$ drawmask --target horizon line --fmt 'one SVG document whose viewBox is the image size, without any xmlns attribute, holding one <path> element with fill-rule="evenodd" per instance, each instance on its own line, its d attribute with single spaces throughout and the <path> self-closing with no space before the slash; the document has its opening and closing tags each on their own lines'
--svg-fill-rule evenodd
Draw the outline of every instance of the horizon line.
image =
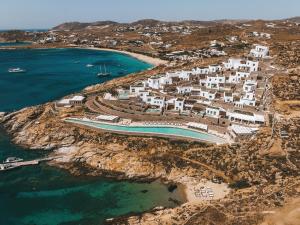
<svg viewBox="0 0 300 225">
<path fill-rule="evenodd" d="M 101 20 L 88 21 L 78 20 L 68 21 L 62 22 L 49 28 L 29 28 L 31 27 L 25 28 L 0 28 L 0 31 L 23 30 L 21 31 L 28 30 L 49 30 L 56 26 L 67 23 L 88 23 L 103 22 L 108 21 L 115 22 L 121 24 L 128 24 L 137 22 L 143 20 L 155 20 L 161 22 L 179 22 L 192 21 L 207 22 L 226 21 L 226 20 L 231 21 L 256 21 L 260 20 L 265 21 L 287 20 L 295 18 L 300 17 L 300 16 L 295 15 L 297 16 L 292 16 L 287 18 L 283 17 L 277 18 L 267 19 L 259 18 L 245 19 L 247 18 L 231 19 L 227 18 L 221 19 L 204 20 L 198 19 L 192 19 L 172 20 L 166 20 L 162 19 L 146 18 L 138 19 L 130 21 L 110 20 L 111 19 Z"/>
</svg>

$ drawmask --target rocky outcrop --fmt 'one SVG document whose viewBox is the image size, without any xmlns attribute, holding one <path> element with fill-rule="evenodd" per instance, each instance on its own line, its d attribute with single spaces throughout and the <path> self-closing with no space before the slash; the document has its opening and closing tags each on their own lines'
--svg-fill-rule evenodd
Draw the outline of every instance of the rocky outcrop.
<svg viewBox="0 0 300 225">
<path fill-rule="evenodd" d="M 239 145 L 229 146 L 217 146 L 191 142 L 175 141 L 162 138 L 126 136 L 91 130 L 65 123 L 62 119 L 69 116 L 82 116 L 82 108 L 57 110 L 56 111 L 51 103 L 29 108 L 4 116 L 3 125 L 16 143 L 34 149 L 43 149 L 52 150 L 51 155 L 59 157 L 50 164 L 67 169 L 76 175 L 84 174 L 142 181 L 148 181 L 159 179 L 171 183 L 184 184 L 192 194 L 189 202 L 172 209 L 157 209 L 139 216 L 125 216 L 108 222 L 115 224 L 209 224 L 214 217 L 215 224 L 233 224 L 238 222 L 237 218 L 242 218 L 243 224 L 256 224 L 264 219 L 264 215 L 260 212 L 282 206 L 287 199 L 300 194 L 295 187 L 299 187 L 299 168 L 296 160 L 298 152 L 292 145 L 288 145 L 290 149 L 289 154 L 275 155 L 268 150 L 274 145 L 271 138 L 269 129 L 262 130 L 255 139 L 246 141 Z M 204 200 L 192 199 L 194 192 L 202 182 L 202 178 L 211 179 L 216 178 L 220 181 L 225 180 L 231 184 L 231 192 L 224 197 L 208 202 Z M 288 127 L 295 127 L 293 133 L 298 130 L 299 122 L 295 119 L 293 124 Z M 282 150 L 286 149 L 286 141 L 282 141 Z M 293 158 L 287 158 L 293 152 Z M 221 193 L 227 189 L 220 189 Z M 285 189 L 281 190 L 283 184 Z"/>
</svg>

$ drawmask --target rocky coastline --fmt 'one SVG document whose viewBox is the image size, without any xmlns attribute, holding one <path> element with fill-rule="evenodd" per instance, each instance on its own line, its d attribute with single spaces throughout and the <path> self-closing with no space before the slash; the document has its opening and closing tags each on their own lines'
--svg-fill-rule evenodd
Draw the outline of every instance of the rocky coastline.
<svg viewBox="0 0 300 225">
<path fill-rule="evenodd" d="M 175 208 L 169 209 L 158 207 L 150 211 L 137 215 L 127 215 L 114 219 L 108 219 L 107 224 L 200 224 L 208 224 L 212 221 L 216 224 L 260 224 L 269 211 L 281 207 L 292 199 L 298 197 L 300 193 L 299 166 L 297 162 L 297 144 L 300 140 L 297 134 L 300 126 L 299 117 L 289 121 L 288 132 L 292 141 L 282 140 L 278 135 L 274 138 L 281 141 L 274 141 L 271 135 L 272 129 L 268 126 L 261 130 L 255 139 L 249 140 L 233 146 L 225 145 L 219 146 L 203 143 L 197 143 L 189 141 L 178 141 L 165 138 L 128 136 L 100 131 L 96 131 L 80 127 L 76 127 L 63 122 L 64 118 L 72 116 L 84 116 L 85 108 L 81 107 L 57 110 L 52 102 L 27 108 L 8 114 L 0 114 L 1 124 L 16 144 L 32 150 L 41 149 L 48 151 L 51 156 L 58 157 L 50 165 L 66 169 L 75 175 L 101 176 L 116 179 L 144 182 L 158 180 L 169 185 L 177 185 L 180 190 L 184 190 L 186 201 Z M 130 75 L 101 84 L 88 87 L 80 94 L 89 95 L 103 92 L 113 87 L 130 83 L 144 76 L 150 76 L 164 70 L 163 65 L 150 71 Z M 203 199 L 195 196 L 195 191 L 206 186 L 212 187 L 216 194 L 214 199 Z M 280 130 L 280 124 L 277 124 L 274 129 Z M 289 152 L 283 150 L 288 145 Z M 211 182 L 217 179 L 216 183 Z M 276 148 L 279 142 L 280 146 Z"/>
<path fill-rule="evenodd" d="M 204 147 L 211 145 L 203 143 L 185 142 L 155 137 L 139 137 L 120 135 L 86 129 L 73 126 L 64 122 L 63 119 L 69 116 L 82 116 L 84 112 L 83 108 L 56 110 L 52 102 L 41 105 L 25 108 L 16 112 L 5 114 L 1 114 L 1 125 L 11 137 L 12 141 L 16 144 L 28 149 L 35 150 L 43 150 L 48 151 L 50 156 L 54 156 L 58 158 L 48 164 L 67 170 L 74 175 L 100 176 L 120 180 L 126 180 L 138 182 L 151 182 L 157 180 L 171 187 L 177 187 L 179 192 L 187 202 L 195 202 L 194 196 L 187 191 L 192 191 L 196 186 L 203 182 L 203 175 L 198 165 L 193 166 L 175 155 L 183 148 Z M 104 84 L 96 85 L 86 88 L 83 92 L 84 94 L 91 93 L 95 91 L 102 91 L 108 88 L 112 85 L 135 79 L 137 75 L 129 76 L 110 81 Z M 211 177 L 211 175 L 205 177 Z"/>
</svg>

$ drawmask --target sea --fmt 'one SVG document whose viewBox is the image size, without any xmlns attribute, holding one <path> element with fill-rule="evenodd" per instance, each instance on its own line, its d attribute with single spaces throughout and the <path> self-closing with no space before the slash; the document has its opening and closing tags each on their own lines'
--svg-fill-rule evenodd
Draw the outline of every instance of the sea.
<svg viewBox="0 0 300 225">
<path fill-rule="evenodd" d="M 19 30 L 19 31 L 30 32 L 46 32 L 50 30 L 48 29 L 0 29 L 0 33 L 3 32 L 7 32 Z"/>
<path fill-rule="evenodd" d="M 158 182 L 144 183 L 110 180 L 99 177 L 73 176 L 64 170 L 49 166 L 45 164 L 20 168 L 10 171 L 0 172 L 0 225 L 64 225 L 79 224 L 84 225 L 103 224 L 106 219 L 133 213 L 140 213 L 158 206 L 175 207 L 176 203 L 172 199 L 183 201 L 182 197 L 177 190 L 171 193 L 166 186 Z M 114 52 L 80 49 L 45 49 L 25 50 L 20 49 L 16 50 L 0 50 L 0 111 L 11 112 L 23 108 L 59 99 L 66 95 L 82 90 L 86 86 L 104 82 L 128 74 L 148 69 L 153 66 L 126 55 Z M 47 151 L 27 150 L 13 144 L 10 138 L 4 131 L 0 129 L 0 162 L 11 156 L 19 157 L 25 159 L 34 159 L 47 155 Z M 95 75 L 104 67 L 111 73 L 110 77 L 100 78 Z M 9 73 L 8 68 L 23 68 L 27 73 Z M 90 63 L 94 67 L 86 67 Z"/>
</svg>

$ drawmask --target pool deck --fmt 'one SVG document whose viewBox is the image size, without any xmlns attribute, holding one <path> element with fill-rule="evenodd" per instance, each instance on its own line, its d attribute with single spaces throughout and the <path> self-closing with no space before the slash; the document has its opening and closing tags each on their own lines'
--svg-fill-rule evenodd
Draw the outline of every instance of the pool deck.
<svg viewBox="0 0 300 225">
<path fill-rule="evenodd" d="M 66 118 L 62 121 L 69 123 L 75 124 L 80 127 L 87 128 L 97 131 L 101 130 L 124 135 L 144 136 L 151 137 L 160 137 L 172 139 L 176 139 L 201 142 L 209 143 L 213 143 L 218 145 L 232 143 L 232 140 L 227 136 L 221 134 L 217 134 L 217 135 L 213 132 L 205 132 L 194 129 L 192 129 L 187 126 L 183 124 L 174 125 L 162 124 L 164 123 L 158 124 L 147 124 L 146 126 L 144 122 L 133 122 L 129 124 L 115 123 L 104 122 L 100 121 L 92 120 L 86 118 L 82 119 L 76 118 Z M 91 125 L 82 124 L 79 122 L 91 122 L 101 124 L 111 125 L 115 126 L 132 127 L 161 127 L 178 128 L 188 130 L 202 134 L 211 135 L 223 141 L 218 142 L 216 141 L 206 140 L 198 138 L 189 137 L 182 135 L 174 135 L 155 132 L 142 132 L 126 131 L 122 131 L 97 127 L 89 126 Z M 72 121 L 68 121 L 68 119 L 79 120 L 78 123 Z"/>
</svg>

